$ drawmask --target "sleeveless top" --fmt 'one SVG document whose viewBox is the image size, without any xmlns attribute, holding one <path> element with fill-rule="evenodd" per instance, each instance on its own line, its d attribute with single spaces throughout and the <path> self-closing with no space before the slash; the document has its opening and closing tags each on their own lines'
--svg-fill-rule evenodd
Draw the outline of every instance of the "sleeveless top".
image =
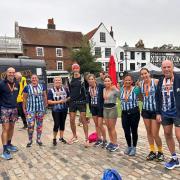
<svg viewBox="0 0 180 180">
<path fill-rule="evenodd" d="M 155 95 L 157 87 L 155 83 L 155 80 L 153 79 L 151 79 L 150 87 L 149 92 L 147 97 L 144 89 L 144 81 L 141 82 L 141 91 L 143 98 L 143 105 L 142 109 L 144 110 L 151 111 L 156 111 L 156 102 Z"/>
</svg>

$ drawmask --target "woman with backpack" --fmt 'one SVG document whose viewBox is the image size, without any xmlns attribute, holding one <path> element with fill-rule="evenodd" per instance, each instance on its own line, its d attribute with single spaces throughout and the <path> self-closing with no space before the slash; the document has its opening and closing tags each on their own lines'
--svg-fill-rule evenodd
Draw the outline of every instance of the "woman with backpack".
<svg viewBox="0 0 180 180">
<path fill-rule="evenodd" d="M 48 93 L 48 104 L 52 106 L 52 116 L 54 121 L 53 136 L 53 145 L 56 146 L 57 144 L 56 138 L 57 136 L 58 131 L 60 131 L 60 136 L 59 141 L 66 143 L 66 141 L 63 136 L 64 135 L 65 125 L 66 118 L 68 109 L 67 102 L 69 99 L 69 93 L 67 89 L 62 86 L 62 81 L 61 77 L 55 77 L 54 80 L 54 87 L 49 90 Z"/>
<path fill-rule="evenodd" d="M 96 83 L 96 79 L 94 75 L 92 74 L 91 73 L 88 77 L 89 88 L 88 91 L 88 98 L 90 110 L 92 114 L 92 117 L 94 121 L 96 129 L 97 137 L 98 137 L 97 140 L 94 145 L 95 146 L 97 147 L 100 146 L 103 148 L 107 146 L 106 133 L 105 129 L 103 125 L 103 102 L 104 104 L 103 93 L 104 85 Z M 102 134 L 103 140 L 101 137 Z"/>
</svg>

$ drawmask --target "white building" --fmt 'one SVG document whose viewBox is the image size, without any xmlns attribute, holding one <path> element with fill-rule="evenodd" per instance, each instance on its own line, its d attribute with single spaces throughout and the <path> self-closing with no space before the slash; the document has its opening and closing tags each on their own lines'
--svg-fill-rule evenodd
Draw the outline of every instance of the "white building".
<svg viewBox="0 0 180 180">
<path fill-rule="evenodd" d="M 87 32 L 86 36 L 90 43 L 92 47 L 92 52 L 97 58 L 97 62 L 101 62 L 102 63 L 102 67 L 106 72 L 107 70 L 110 56 L 115 54 L 116 43 L 113 37 L 113 33 L 112 28 L 111 26 L 111 31 L 109 32 L 102 22 L 99 26 L 88 33 Z"/>
<path fill-rule="evenodd" d="M 150 62 L 150 49 L 146 48 L 142 48 L 130 47 L 125 44 L 124 46 L 118 46 L 116 49 L 115 56 L 117 60 L 118 64 L 118 72 L 131 71 L 139 69 L 139 68 L 144 66 L 148 63 Z"/>
</svg>

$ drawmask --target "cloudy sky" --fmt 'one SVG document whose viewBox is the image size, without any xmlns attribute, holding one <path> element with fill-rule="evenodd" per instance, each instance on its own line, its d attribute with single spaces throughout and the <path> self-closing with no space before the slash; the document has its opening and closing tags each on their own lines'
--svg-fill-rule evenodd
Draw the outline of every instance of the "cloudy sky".
<svg viewBox="0 0 180 180">
<path fill-rule="evenodd" d="M 3 0 L 0 5 L 0 36 L 14 36 L 14 22 L 18 21 L 19 25 L 29 27 L 46 28 L 47 24 L 47 19 L 53 17 L 56 25 L 56 29 L 75 31 L 80 31 L 85 34 L 93 29 L 103 22 L 108 29 L 112 26 L 114 31 L 114 36 L 118 45 L 123 45 L 126 40 L 128 45 L 133 46 L 139 39 L 143 39 L 146 47 L 159 46 L 163 44 L 172 44 L 180 46 L 180 0 Z"/>
</svg>

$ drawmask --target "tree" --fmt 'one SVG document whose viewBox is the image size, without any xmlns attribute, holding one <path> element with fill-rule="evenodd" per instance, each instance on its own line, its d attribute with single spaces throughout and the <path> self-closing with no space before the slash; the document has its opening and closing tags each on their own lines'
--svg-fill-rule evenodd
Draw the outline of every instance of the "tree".
<svg viewBox="0 0 180 180">
<path fill-rule="evenodd" d="M 72 59 L 80 65 L 81 69 L 81 73 L 89 72 L 95 74 L 99 73 L 101 69 L 101 63 L 97 62 L 96 63 L 96 59 L 95 57 L 92 53 L 92 48 L 89 43 L 86 39 L 83 39 L 82 41 L 82 45 L 80 49 L 78 50 L 73 51 L 72 49 L 72 56 L 71 54 Z"/>
</svg>

